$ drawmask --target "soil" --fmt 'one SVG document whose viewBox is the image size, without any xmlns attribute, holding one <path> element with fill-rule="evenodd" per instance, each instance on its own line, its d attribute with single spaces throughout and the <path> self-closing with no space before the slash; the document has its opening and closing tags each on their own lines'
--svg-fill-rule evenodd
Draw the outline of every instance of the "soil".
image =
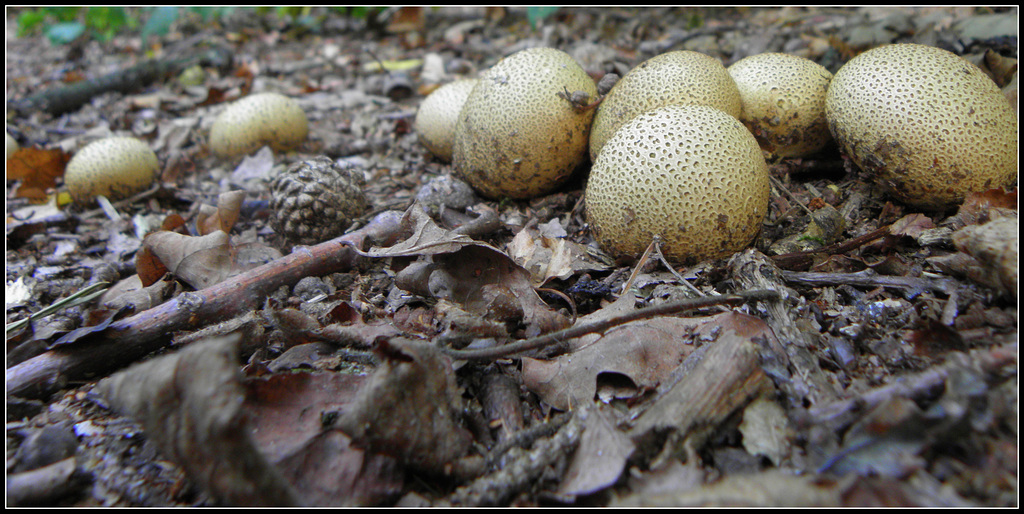
<svg viewBox="0 0 1024 514">
<path fill-rule="evenodd" d="M 7 129 L 20 145 L 21 176 L 8 159 L 6 274 L 7 372 L 7 505 L 80 506 L 360 505 L 819 506 L 1017 506 L 1017 189 L 974 193 L 960 207 L 926 212 L 901 205 L 833 145 L 808 158 L 768 159 L 773 185 L 768 214 L 752 247 L 723 259 L 681 265 L 660 259 L 656 246 L 636 262 L 610 260 L 591 237 L 582 200 L 588 165 L 553 193 L 526 201 L 480 199 L 451 178 L 451 165 L 429 155 L 411 128 L 419 103 L 441 84 L 478 74 L 514 51 L 541 45 L 565 50 L 597 81 L 666 51 L 697 50 L 730 64 L 748 55 L 778 51 L 804 56 L 834 71 L 857 53 L 881 44 L 913 42 L 946 48 L 981 66 L 1016 104 L 1016 8 L 563 8 L 553 11 L 471 7 L 389 9 L 374 16 L 315 7 L 307 19 L 236 9 L 210 21 L 184 12 L 168 34 L 143 42 L 136 32 L 54 46 L 41 35 L 14 36 L 15 13 L 7 12 Z M 361 175 L 367 208 L 339 238 L 316 246 L 294 245 L 271 228 L 271 181 L 289 167 L 321 155 Z M 154 187 L 110 204 L 70 204 L 61 177 L 66 160 L 88 142 L 116 133 L 146 140 L 161 162 Z M 296 98 L 310 120 L 310 137 L 297 149 L 223 158 L 206 148 L 210 126 L 229 101 L 266 90 Z M 121 288 L 70 307 L 58 302 L 114 286 Z M 97 88 L 73 102 L 66 89 L 75 82 Z M 56 303 L 60 309 L 15 324 Z"/>
</svg>

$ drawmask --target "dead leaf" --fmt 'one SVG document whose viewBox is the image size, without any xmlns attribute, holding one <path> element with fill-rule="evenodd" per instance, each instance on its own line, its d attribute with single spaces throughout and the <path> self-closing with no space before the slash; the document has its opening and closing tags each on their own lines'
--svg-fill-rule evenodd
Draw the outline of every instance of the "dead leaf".
<svg viewBox="0 0 1024 514">
<path fill-rule="evenodd" d="M 1016 186 L 1012 191 L 1006 191 L 1000 188 L 981 192 L 968 193 L 956 214 L 945 221 L 944 224 L 952 229 L 957 230 L 965 226 L 982 223 L 998 217 L 1016 216 L 1017 204 L 1017 190 Z"/>
<path fill-rule="evenodd" d="M 166 231 L 160 231 L 147 235 L 137 258 L 137 271 L 145 284 L 163 277 L 160 271 L 165 270 L 195 289 L 202 289 L 281 257 L 280 252 L 260 243 L 251 243 L 232 245 L 228 234 L 219 229 L 209 234 L 195 237 Z"/>
<path fill-rule="evenodd" d="M 153 359 L 133 366 L 99 382 L 95 389 L 117 410 L 139 421 L 143 426 L 149 439 L 156 443 L 165 457 L 179 464 L 192 479 L 220 501 L 228 505 L 270 506 L 295 504 L 298 500 L 289 484 L 258 450 L 246 424 L 247 414 L 243 407 L 245 390 L 241 383 L 238 361 L 238 336 L 228 336 L 195 343 L 178 352 Z"/>
<path fill-rule="evenodd" d="M 197 228 L 200 235 L 207 235 L 219 230 L 229 234 L 238 219 L 242 203 L 245 197 L 245 191 L 231 191 L 218 195 L 217 207 L 206 205 L 201 205 L 196 221 Z"/>
<path fill-rule="evenodd" d="M 530 272 L 532 284 L 539 286 L 553 278 L 566 279 L 579 273 L 606 270 L 608 266 L 591 257 L 585 246 L 566 239 L 564 230 L 556 218 L 549 223 L 540 225 L 535 229 L 529 226 L 520 231 L 508 245 L 509 254 L 515 262 Z"/>
<path fill-rule="evenodd" d="M 584 431 L 565 476 L 557 492 L 561 496 L 575 497 L 591 494 L 611 486 L 618 481 L 634 448 L 633 444 L 624 433 L 616 429 L 614 415 L 606 410 L 600 403 L 578 414 L 584 422 Z"/>
<path fill-rule="evenodd" d="M 408 339 L 395 338 L 381 341 L 374 350 L 382 362 L 368 382 L 359 392 L 351 407 L 338 418 L 337 426 L 352 438 L 354 444 L 371 452 L 389 455 L 408 465 L 426 472 L 448 475 L 455 461 L 468 453 L 473 437 L 458 421 L 461 414 L 461 395 L 456 383 L 451 361 L 431 344 Z"/>
<path fill-rule="evenodd" d="M 20 149 L 7 159 L 6 178 L 9 181 L 17 180 L 21 182 L 16 196 L 27 198 L 36 203 L 44 203 L 47 199 L 47 190 L 56 187 L 57 179 L 63 176 L 66 165 L 70 158 L 69 154 L 60 149 L 47 150 L 29 147 Z"/>
<path fill-rule="evenodd" d="M 364 254 L 373 257 L 395 257 L 426 256 L 430 257 L 400 270 L 396 278 L 396 286 L 415 294 L 442 299 L 458 304 L 468 312 L 497 321 L 511 321 L 521 319 L 526 326 L 525 335 L 529 337 L 564 328 L 569 321 L 542 301 L 531 285 L 529 273 L 500 250 L 461 234 L 446 230 L 436 225 L 417 202 L 407 211 L 402 220 L 406 239 L 386 248 L 374 248 Z"/>
<path fill-rule="evenodd" d="M 685 334 L 694 332 L 699 326 L 714 321 L 718 316 L 698 318 L 663 317 L 629 323 L 611 329 L 591 343 L 551 360 L 541 360 L 523 357 L 523 384 L 546 403 L 560 410 L 567 410 L 574 406 L 592 402 L 598 390 L 599 383 L 611 373 L 624 376 L 634 383 L 631 397 L 656 386 L 666 379 L 695 348 Z"/>
<path fill-rule="evenodd" d="M 667 389 L 639 418 L 631 431 L 633 439 L 646 452 L 660 452 L 663 443 L 675 444 L 674 452 L 683 452 L 686 446 L 699 450 L 710 431 L 732 416 L 735 411 L 762 395 L 774 391 L 774 385 L 760 365 L 764 353 L 779 347 L 773 332 L 764 321 L 749 315 L 729 312 L 719 316 L 715 323 L 720 329 L 709 332 L 716 340 L 706 343 L 687 360 L 679 370 L 685 372 L 677 382 L 667 384 L 661 389 Z M 712 325 L 704 325 L 703 330 L 712 329 Z"/>
<path fill-rule="evenodd" d="M 250 413 L 250 428 L 254 444 L 293 486 L 297 497 L 308 506 L 355 506 L 376 505 L 400 492 L 404 481 L 403 472 L 392 458 L 380 455 L 370 455 L 350 445 L 350 439 L 337 429 L 324 428 L 333 418 L 349 408 L 358 391 L 369 379 L 365 376 L 330 373 L 286 373 L 263 378 L 246 380 L 245 410 Z"/>
<path fill-rule="evenodd" d="M 373 247 L 364 254 L 369 257 L 412 257 L 424 255 L 432 255 L 455 252 L 467 246 L 489 246 L 474 240 L 468 236 L 444 229 L 436 224 L 423 209 L 419 203 L 414 203 L 404 214 L 401 221 L 402 240 L 388 247 Z"/>
<path fill-rule="evenodd" d="M 894 236 L 904 236 L 916 239 L 920 236 L 923 231 L 935 228 L 935 225 L 929 217 L 919 213 L 915 213 L 903 217 L 890 225 L 890 234 Z"/>
<path fill-rule="evenodd" d="M 957 249 L 975 258 L 984 268 L 983 274 L 996 277 L 1002 293 L 1016 298 L 1018 292 L 1019 270 L 1019 221 L 1015 216 L 995 219 L 982 225 L 970 225 L 953 233 L 952 238 Z"/>
<path fill-rule="evenodd" d="M 220 282 L 232 274 L 233 264 L 228 234 L 222 231 L 216 231 L 205 236 L 193 237 L 170 232 L 159 232 L 147 235 L 142 244 L 176 277 L 195 289 L 201 289 Z"/>
</svg>

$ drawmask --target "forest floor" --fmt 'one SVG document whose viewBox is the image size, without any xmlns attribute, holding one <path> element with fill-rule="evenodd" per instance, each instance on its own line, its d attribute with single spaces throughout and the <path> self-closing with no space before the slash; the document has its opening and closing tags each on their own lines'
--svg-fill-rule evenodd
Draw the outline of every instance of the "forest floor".
<svg viewBox="0 0 1024 514">
<path fill-rule="evenodd" d="M 595 80 L 671 50 L 694 50 L 718 58 L 727 66 L 748 55 L 778 51 L 807 57 L 834 72 L 857 53 L 884 43 L 911 42 L 946 48 L 980 65 L 1002 86 L 1016 64 L 1017 8 L 563 8 L 532 23 L 525 9 L 425 8 L 397 10 L 378 23 L 324 9 L 313 23 L 240 9 L 213 21 L 184 17 L 155 45 L 144 47 L 137 34 L 54 46 L 41 36 L 15 37 L 9 12 L 6 60 L 7 131 L 32 152 L 14 154 L 34 171 L 13 177 L 9 160 L 6 193 L 7 505 L 116 506 L 314 505 L 869 506 L 1018 506 L 1017 234 L 995 234 L 1014 241 L 1012 263 L 974 259 L 972 246 L 954 244 L 954 232 L 1017 214 L 1017 190 L 974 194 L 958 209 L 924 212 L 897 203 L 832 145 L 811 159 L 772 159 L 769 215 L 750 250 L 683 268 L 652 254 L 632 264 L 609 260 L 592 240 L 581 205 L 587 170 L 555 192 L 529 201 L 456 200 L 443 191 L 452 166 L 430 157 L 411 128 L 418 106 L 439 84 L 476 75 L 517 50 L 546 45 L 570 53 Z M 318 246 L 292 246 L 270 227 L 270 180 L 293 164 L 323 154 L 361 173 L 368 206 L 344 237 Z M 103 207 L 67 204 L 61 175 L 68 158 L 90 141 L 117 133 L 146 140 L 161 162 L 157 185 L 141 194 Z M 295 97 L 310 119 L 310 136 L 297 150 L 223 159 L 207 148 L 209 129 L 228 101 L 267 90 Z M 201 54 L 212 56 L 128 91 L 102 93 L 59 114 L 16 101 L 63 84 L 120 73 L 134 66 Z M 12 324 L 70 296 L 107 290 L 103 298 L 57 310 L 12 330 Z M 180 256 L 141 290 L 160 248 Z M 502 355 L 501 344 L 519 339 L 536 348 Z M 571 325 L 579 330 L 543 343 L 542 334 Z M 231 237 L 205 246 L 212 223 Z M 1012 288 L 998 280 L 1013 270 Z"/>
</svg>

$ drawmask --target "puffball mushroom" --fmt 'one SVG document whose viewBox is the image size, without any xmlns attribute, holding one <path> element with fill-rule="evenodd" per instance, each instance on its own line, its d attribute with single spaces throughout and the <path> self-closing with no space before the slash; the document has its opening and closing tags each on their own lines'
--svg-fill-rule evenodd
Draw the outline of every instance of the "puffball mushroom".
<svg viewBox="0 0 1024 514">
<path fill-rule="evenodd" d="M 755 136 L 763 149 L 779 157 L 800 157 L 810 155 L 822 149 L 831 138 L 825 116 L 825 99 L 832 73 L 822 66 L 806 58 L 782 53 L 763 53 L 741 59 L 727 69 L 738 89 L 742 104 L 740 119 Z"/>
<path fill-rule="evenodd" d="M 92 203 L 97 195 L 102 195 L 111 200 L 122 199 L 146 190 L 153 182 L 159 167 L 156 155 L 144 141 L 130 137 L 109 137 L 89 144 L 75 154 L 65 168 L 64 181 L 72 198 L 76 203 L 85 204 Z"/>
<path fill-rule="evenodd" d="M 717 109 L 695 105 L 681 106 L 675 105 L 662 107 L 640 115 L 622 126 L 607 142 L 592 167 L 585 193 L 586 216 L 597 241 L 606 252 L 618 258 L 636 258 L 642 254 L 656 236 L 661 239 L 663 256 L 673 261 L 687 263 L 727 256 L 746 247 L 757 234 L 769 207 L 769 170 L 755 138 L 738 119 Z"/>
<path fill-rule="evenodd" d="M 6 133 L 6 140 L 5 144 L 6 154 L 6 159 L 10 159 L 11 156 L 20 149 L 20 146 L 14 138 L 8 133 Z"/>
<path fill-rule="evenodd" d="M 839 69 L 830 84 L 826 100 L 826 114 L 831 133 L 842 149 L 859 167 L 872 174 L 897 198 L 910 206 L 928 209 L 948 208 L 962 202 L 967 193 L 1012 185 L 1017 176 L 1017 119 L 1008 101 L 993 81 L 974 65 L 946 50 L 917 44 L 893 44 L 869 50 L 852 59 Z"/>
<path fill-rule="evenodd" d="M 455 174 L 483 195 L 492 198 L 526 199 L 547 193 L 564 183 L 586 158 L 587 142 L 594 111 L 577 107 L 567 96 L 596 98 L 596 85 L 579 64 L 564 52 L 549 48 L 531 48 L 507 56 L 481 75 L 479 81 L 470 93 L 457 121 L 452 161 Z"/>
<path fill-rule="evenodd" d="M 295 100 L 277 93 L 258 93 L 243 98 L 231 104 L 218 116 L 211 128 L 209 146 L 217 154 L 223 157 L 232 157 L 243 154 L 247 154 L 266 145 L 278 151 L 286 151 L 295 148 L 305 140 L 309 132 L 307 116 Z"/>
<path fill-rule="evenodd" d="M 443 85 L 426 97 L 419 107 L 414 123 L 414 129 L 418 136 L 420 143 L 439 159 L 450 162 L 452 158 L 452 149 L 454 141 L 455 126 L 459 115 L 471 91 L 478 81 L 477 79 L 462 79 Z"/>
<path fill-rule="evenodd" d="M 694 51 L 672 51 L 648 59 L 631 70 L 617 82 L 598 106 L 591 131 L 590 146 L 590 156 L 595 161 L 605 142 L 623 125 L 638 115 L 666 105 L 705 105 L 719 109 L 735 117 L 739 117 L 741 110 L 741 101 L 738 89 L 732 78 L 718 59 Z"/>
</svg>

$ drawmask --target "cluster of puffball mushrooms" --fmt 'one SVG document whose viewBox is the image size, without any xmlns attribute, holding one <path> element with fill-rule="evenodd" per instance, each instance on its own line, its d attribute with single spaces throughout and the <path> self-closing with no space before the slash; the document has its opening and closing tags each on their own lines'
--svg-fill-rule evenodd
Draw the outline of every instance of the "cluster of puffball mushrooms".
<svg viewBox="0 0 1024 514">
<path fill-rule="evenodd" d="M 863 52 L 833 74 L 808 59 L 774 52 L 747 57 L 726 68 L 717 59 L 692 51 L 673 51 L 653 57 L 628 72 L 601 98 L 593 79 L 566 53 L 552 48 L 532 48 L 509 55 L 475 79 L 462 79 L 439 87 L 422 102 L 413 125 L 422 145 L 439 160 L 450 161 L 455 175 L 488 199 L 526 199 L 550 193 L 568 180 L 589 159 L 592 163 L 585 189 L 586 219 L 596 240 L 607 253 L 620 258 L 637 258 L 655 237 L 661 239 L 663 255 L 677 263 L 724 257 L 751 244 L 767 214 L 770 188 L 766 156 L 801 157 L 820 151 L 832 138 L 852 161 L 875 177 L 897 200 L 921 209 L 944 209 L 960 203 L 968 192 L 1013 185 L 1017 174 L 1017 115 L 996 84 L 977 67 L 947 50 L 913 44 L 892 44 Z M 245 154 L 267 145 L 282 152 L 297 147 L 309 135 L 306 115 L 294 100 L 275 93 L 252 94 L 228 106 L 217 118 L 208 137 L 211 151 L 225 158 Z M 148 188 L 159 170 L 156 156 L 144 142 L 131 138 L 112 138 L 94 142 L 77 153 L 66 168 L 65 181 L 74 201 L 88 204 L 98 195 L 121 199 Z M 299 180 L 296 191 L 309 185 Z"/>
<path fill-rule="evenodd" d="M 596 109 L 579 108 L 564 93 L 582 91 L 583 97 L 596 95 L 593 82 L 569 54 L 550 48 L 527 49 L 508 56 L 476 79 L 455 81 L 438 89 L 421 104 L 414 127 L 423 145 L 439 159 L 452 161 L 454 174 L 488 198 L 526 198 L 544 194 L 563 184 L 589 153 L 592 163 L 584 194 L 587 221 L 600 247 L 615 257 L 637 258 L 655 238 L 661 238 L 663 255 L 679 263 L 727 256 L 751 244 L 767 214 L 770 188 L 766 157 L 804 157 L 821 151 L 832 137 L 851 160 L 874 177 L 898 200 L 920 209 L 943 209 L 957 205 L 968 193 L 1013 185 L 1017 174 L 1017 115 L 996 84 L 977 67 L 949 51 L 923 45 L 894 43 L 863 52 L 833 74 L 813 61 L 789 54 L 767 53 L 743 58 L 726 69 L 717 59 L 692 51 L 673 51 L 653 57 L 632 69 L 605 95 Z"/>
</svg>

